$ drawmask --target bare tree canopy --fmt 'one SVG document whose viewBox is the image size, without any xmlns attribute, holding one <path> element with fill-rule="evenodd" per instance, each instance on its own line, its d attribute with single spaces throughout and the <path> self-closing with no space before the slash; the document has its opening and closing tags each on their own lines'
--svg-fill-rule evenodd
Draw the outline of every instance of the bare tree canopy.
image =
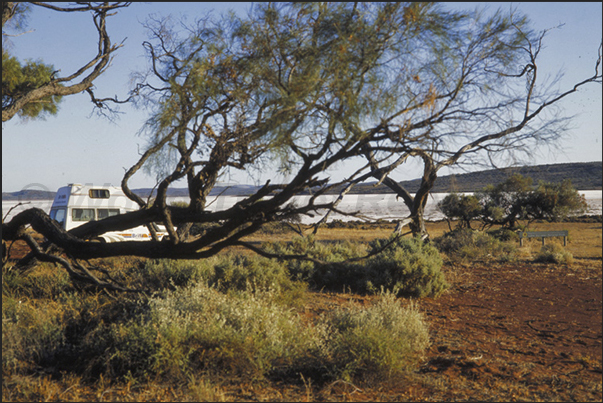
<svg viewBox="0 0 603 403">
<path fill-rule="evenodd" d="M 146 24 L 151 37 L 144 45 L 151 65 L 148 71 L 140 72 L 132 96 L 140 107 L 148 108 L 149 118 L 143 130 L 150 142 L 137 163 L 126 172 L 121 185 L 126 195 L 140 205 L 139 211 L 90 222 L 66 233 L 41 210 L 25 210 L 3 226 L 3 241 L 26 237 L 22 228 L 28 224 L 73 259 L 128 255 L 196 259 L 212 256 L 230 245 L 241 245 L 262 253 L 242 239 L 270 222 L 336 208 L 337 202 L 319 204 L 317 197 L 338 186 L 348 190 L 355 184 L 374 177 L 393 188 L 411 209 L 413 233 L 424 236 L 423 207 L 441 167 L 485 157 L 494 159 L 555 141 L 563 132 L 563 120 L 544 113 L 582 86 L 601 81 L 600 50 L 593 75 L 564 92 L 554 93 L 539 87 L 537 58 L 545 35 L 531 32 L 524 17 L 499 13 L 485 20 L 478 15 L 445 11 L 433 3 L 320 3 L 264 4 L 255 4 L 246 18 L 229 17 L 217 22 L 206 18 L 189 25 L 176 25 L 169 19 L 150 19 Z M 260 190 L 224 211 L 208 211 L 206 199 L 220 176 L 229 170 L 259 168 L 270 161 L 276 161 L 280 170 L 289 174 L 288 183 L 266 183 Z M 103 233 L 143 225 L 152 226 L 153 221 L 162 223 L 170 234 L 169 241 L 131 242 L 104 244 L 85 242 Z M 410 158 L 421 158 L 425 167 L 422 187 L 414 198 L 387 175 Z M 152 202 L 145 201 L 129 190 L 128 181 L 142 169 L 157 175 L 157 196 Z M 186 180 L 191 201 L 187 208 L 167 205 L 167 190 L 176 180 Z M 367 161 L 338 183 L 329 182 L 327 170 L 359 156 Z M 29 238 L 25 238 L 40 259 L 53 259 L 75 272 L 68 262 L 56 260 Z M 193 224 L 213 224 L 200 235 L 191 236 L 187 230 Z M 304 192 L 313 194 L 305 205 L 294 205 L 291 198 Z"/>
<path fill-rule="evenodd" d="M 78 3 L 61 6 L 57 3 L 33 2 L 29 3 L 13 2 L 3 2 L 2 23 L 3 29 L 2 122 L 8 121 L 16 115 L 32 118 L 38 117 L 43 112 L 54 114 L 57 110 L 56 106 L 60 101 L 61 97 L 87 91 L 96 107 L 103 107 L 107 99 L 99 99 L 95 97 L 93 90 L 93 83 L 109 66 L 112 55 L 122 44 L 112 44 L 106 29 L 106 18 L 120 8 L 127 7 L 130 3 L 126 2 L 106 3 Z M 59 12 L 91 12 L 94 25 L 98 33 L 98 47 L 97 54 L 90 60 L 73 73 L 63 77 L 59 77 L 53 67 L 39 62 L 28 62 L 25 66 L 21 66 L 19 62 L 6 51 L 4 46 L 5 26 L 13 20 L 22 18 L 30 4 L 37 7 L 42 7 Z"/>
<path fill-rule="evenodd" d="M 416 49 L 412 58 L 404 57 L 394 70 L 386 70 L 392 79 L 385 87 L 386 93 L 392 100 L 391 112 L 380 115 L 380 122 L 369 127 L 371 132 L 376 133 L 370 147 L 366 148 L 365 157 L 373 170 L 373 176 L 389 187 L 401 198 L 410 210 L 412 219 L 411 228 L 416 235 L 427 237 L 423 217 L 426 202 L 440 169 L 447 166 L 478 165 L 496 167 L 527 156 L 539 148 L 555 148 L 566 132 L 569 118 L 559 117 L 560 102 L 584 86 L 601 82 L 601 44 L 593 63 L 593 74 L 567 89 L 553 90 L 555 83 L 548 83 L 539 76 L 539 57 L 547 31 L 537 33 L 530 30 L 527 19 L 511 12 L 508 16 L 499 12 L 485 21 L 477 14 L 458 20 L 450 34 Z M 419 159 L 423 166 L 422 182 L 415 197 L 387 175 L 412 158 Z M 366 132 L 366 128 L 358 124 L 357 131 Z"/>
</svg>

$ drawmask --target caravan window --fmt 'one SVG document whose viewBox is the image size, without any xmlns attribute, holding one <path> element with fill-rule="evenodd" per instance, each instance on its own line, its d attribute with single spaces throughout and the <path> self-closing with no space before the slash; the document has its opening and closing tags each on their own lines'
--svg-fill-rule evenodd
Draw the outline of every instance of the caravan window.
<svg viewBox="0 0 603 403">
<path fill-rule="evenodd" d="M 108 199 L 110 196 L 109 190 L 105 189 L 90 189 L 89 192 L 89 197 L 92 198 L 103 198 Z"/>
<path fill-rule="evenodd" d="M 99 220 L 101 220 L 105 218 L 117 215 L 119 215 L 120 211 L 119 209 L 106 209 L 100 208 L 102 209 L 97 209 L 98 219 Z"/>
<path fill-rule="evenodd" d="M 51 219 L 56 220 L 62 228 L 63 226 L 64 228 L 65 216 L 65 209 L 63 208 L 59 208 L 57 209 L 53 209 L 50 211 L 50 215 Z"/>
<path fill-rule="evenodd" d="M 74 208 L 72 211 L 72 220 L 75 221 L 88 221 L 95 220 L 95 216 L 94 209 L 84 209 Z"/>
</svg>

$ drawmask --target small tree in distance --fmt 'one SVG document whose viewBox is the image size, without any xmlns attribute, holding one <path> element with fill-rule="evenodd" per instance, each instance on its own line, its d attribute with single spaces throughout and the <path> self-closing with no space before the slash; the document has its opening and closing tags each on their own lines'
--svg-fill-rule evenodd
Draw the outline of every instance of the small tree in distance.
<svg viewBox="0 0 603 403">
<path fill-rule="evenodd" d="M 438 207 L 446 217 L 451 227 L 450 220 L 458 220 L 457 228 L 471 228 L 470 221 L 475 220 L 481 221 L 483 229 L 496 225 L 512 230 L 520 228 L 519 221 L 527 221 L 526 227 L 535 220 L 560 221 L 570 216 L 584 213 L 587 205 L 585 200 L 572 185 L 570 180 L 565 180 L 559 183 L 540 182 L 536 187 L 532 186 L 532 179 L 518 174 L 510 177 L 505 181 L 497 185 L 490 185 L 473 195 L 459 195 L 452 193 L 438 203 Z"/>
<path fill-rule="evenodd" d="M 477 197 L 483 207 L 481 214 L 481 219 L 485 226 L 500 225 L 507 228 L 514 229 L 517 225 L 518 220 L 527 219 L 534 210 L 532 197 L 533 189 L 532 185 L 533 181 L 531 177 L 525 177 L 520 174 L 515 174 L 510 176 L 507 180 L 496 185 L 488 185 L 481 191 L 477 193 Z"/>
<path fill-rule="evenodd" d="M 438 209 L 445 215 L 448 222 L 449 228 L 452 232 L 451 220 L 455 219 L 458 220 L 457 227 L 471 229 L 471 222 L 479 217 L 482 212 L 482 207 L 477 197 L 473 195 L 460 195 L 456 193 L 451 193 L 438 203 Z"/>
</svg>

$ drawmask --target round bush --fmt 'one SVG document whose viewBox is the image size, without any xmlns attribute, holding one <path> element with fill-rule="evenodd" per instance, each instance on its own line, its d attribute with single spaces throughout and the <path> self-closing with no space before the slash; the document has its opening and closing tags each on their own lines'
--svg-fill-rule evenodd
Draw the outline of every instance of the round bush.
<svg viewBox="0 0 603 403">
<path fill-rule="evenodd" d="M 556 243 L 551 243 L 543 246 L 542 247 L 539 253 L 535 258 L 536 262 L 548 263 L 565 264 L 573 264 L 573 256 L 570 252 L 565 250 L 562 246 Z"/>
<path fill-rule="evenodd" d="M 388 290 L 398 296 L 419 298 L 438 295 L 446 289 L 448 285 L 441 270 L 443 262 L 437 249 L 417 238 L 403 238 L 393 239 L 374 240 L 369 245 L 369 252 L 372 253 L 384 249 L 379 253 L 359 263 L 334 263 L 316 267 L 313 277 L 314 282 L 317 286 L 340 290 L 347 287 L 356 292 L 367 293 L 376 293 L 382 290 Z"/>
<path fill-rule="evenodd" d="M 327 322 L 334 332 L 329 343 L 332 354 L 331 365 L 336 376 L 349 380 L 357 376 L 376 379 L 388 378 L 413 369 L 417 361 L 429 344 L 428 330 L 421 314 L 412 304 L 407 308 L 403 307 L 396 299 L 392 293 L 384 293 L 376 304 L 367 308 L 351 307 L 337 309 L 326 318 Z"/>
<path fill-rule="evenodd" d="M 484 232 L 467 229 L 457 229 L 442 235 L 444 236 L 435 239 L 434 242 L 438 249 L 452 259 L 465 260 L 488 260 L 492 259 L 500 261 L 512 261 L 516 259 L 517 253 L 517 246 L 511 231 L 505 231 L 497 232 L 496 237 Z M 509 238 L 509 241 L 501 241 L 498 237 L 504 238 Z"/>
</svg>

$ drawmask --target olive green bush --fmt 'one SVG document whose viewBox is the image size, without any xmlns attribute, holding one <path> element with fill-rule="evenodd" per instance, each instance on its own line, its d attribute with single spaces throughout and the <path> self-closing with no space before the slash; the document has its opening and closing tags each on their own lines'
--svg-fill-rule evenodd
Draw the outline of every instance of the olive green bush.
<svg viewBox="0 0 603 403">
<path fill-rule="evenodd" d="M 347 241 L 330 243 L 322 243 L 317 241 L 313 235 L 294 238 L 292 242 L 288 243 L 281 242 L 273 243 L 267 243 L 263 246 L 267 251 L 276 254 L 305 256 L 322 261 L 336 263 L 363 256 L 367 253 L 364 245 Z M 309 260 L 297 259 L 285 261 L 284 263 L 292 278 L 296 280 L 305 281 L 318 288 L 322 287 L 322 284 L 317 284 L 313 283 L 317 265 Z"/>
<path fill-rule="evenodd" d="M 441 269 L 443 262 L 437 249 L 416 238 L 396 238 L 376 240 L 368 244 L 368 249 L 361 244 L 352 242 L 318 243 L 311 236 L 297 240 L 289 245 L 281 243 L 268 245 L 267 249 L 274 253 L 286 254 L 305 255 L 324 262 L 324 264 L 309 261 L 295 260 L 286 263 L 293 277 L 307 281 L 316 289 L 347 290 L 360 293 L 378 294 L 381 289 L 388 290 L 399 296 L 414 297 L 437 296 L 448 287 Z M 379 251 L 384 250 L 368 258 L 351 262 L 347 260 L 365 256 Z"/>
<path fill-rule="evenodd" d="M 211 273 L 212 267 L 203 261 L 176 260 L 174 259 L 151 259 L 140 262 L 140 269 L 143 279 L 144 288 L 155 290 L 180 286 L 185 286 L 201 279 L 204 275 L 208 277 L 208 272 Z"/>
<path fill-rule="evenodd" d="M 6 296 L 3 292 L 2 305 L 2 365 L 3 373 L 9 373 L 30 371 L 39 366 L 49 365 L 54 362 L 64 348 L 65 342 L 60 319 L 60 310 L 56 303 L 51 302 L 42 304 L 38 301 L 33 301 L 26 298 L 22 299 Z"/>
<path fill-rule="evenodd" d="M 349 380 L 357 376 L 373 379 L 387 379 L 413 369 L 415 365 L 429 344 L 428 329 L 421 314 L 412 303 L 407 309 L 398 302 L 393 293 L 383 293 L 376 304 L 368 308 L 350 307 L 339 308 L 329 315 L 326 320 L 329 325 L 333 330 L 330 343 L 333 369 L 337 372 L 337 377 Z"/>
<path fill-rule="evenodd" d="M 442 264 L 436 249 L 414 239 L 396 240 L 381 254 L 356 262 L 345 261 L 380 249 L 389 241 L 383 240 L 366 245 L 347 242 L 322 245 L 310 237 L 298 240 L 290 245 L 273 246 L 287 252 L 307 253 L 330 264 L 322 266 L 304 261 L 283 262 L 256 256 L 221 255 L 201 261 L 192 261 L 116 258 L 99 263 L 98 268 L 108 271 L 126 287 L 145 289 L 145 293 L 104 293 L 89 287 L 77 287 L 53 265 L 42 265 L 33 277 L 22 276 L 8 268 L 4 273 L 2 315 L 3 356 L 2 367 L 5 374 L 28 374 L 43 368 L 56 376 L 72 373 L 87 379 L 105 378 L 130 382 L 164 381 L 185 384 L 196 376 L 228 376 L 260 379 L 271 376 L 299 378 L 300 373 L 313 378 L 365 377 L 374 373 L 380 377 L 395 375 L 411 367 L 424 348 L 427 332 L 416 309 L 402 309 L 394 295 L 420 296 L 438 294 L 446 285 L 439 268 Z M 307 282 L 324 287 L 347 286 L 363 292 L 377 293 L 380 289 L 391 291 L 378 298 L 375 306 L 340 309 L 309 320 L 300 314 Z"/>
<path fill-rule="evenodd" d="M 571 216 L 583 214 L 586 210 L 587 205 L 585 199 L 572 185 L 570 179 L 558 183 L 540 182 L 534 187 L 532 179 L 518 174 L 514 174 L 496 185 L 489 185 L 472 195 L 459 195 L 455 193 L 451 193 L 438 203 L 438 208 L 446 217 L 450 227 L 452 219 L 457 221 L 457 229 L 466 228 L 471 228 L 471 221 L 476 220 L 481 221 L 481 229 L 499 225 L 506 228 L 517 229 L 521 227 L 520 222 L 532 222 L 536 220 L 545 220 L 551 222 L 561 221 Z"/>
<path fill-rule="evenodd" d="M 19 270 L 14 270 L 9 268 L 3 272 L 3 291 L 33 298 L 54 298 L 66 291 L 73 290 L 73 285 L 67 272 L 61 268 L 49 263 L 41 263 L 24 274 Z"/>
<path fill-rule="evenodd" d="M 275 302 L 275 295 L 270 291 L 255 292 L 245 291 L 222 293 L 215 289 L 202 284 L 171 292 L 163 298 L 155 298 L 150 301 L 152 319 L 160 336 L 160 350 L 154 356 L 156 369 L 163 371 L 184 372 L 194 369 L 255 377 L 262 377 L 281 366 L 294 366 L 322 355 L 326 328 L 318 326 L 310 327 L 303 325 L 299 316 L 289 309 Z"/>
<path fill-rule="evenodd" d="M 441 252 L 446 254 L 449 259 L 463 261 L 485 261 L 492 260 L 504 262 L 513 261 L 517 259 L 518 255 L 518 249 L 514 236 L 505 231 L 495 234 L 495 236 L 485 232 L 464 228 L 451 231 L 438 238 L 434 239 L 434 244 Z M 499 237 L 503 239 L 508 238 L 508 241 L 501 241 Z"/>
</svg>

